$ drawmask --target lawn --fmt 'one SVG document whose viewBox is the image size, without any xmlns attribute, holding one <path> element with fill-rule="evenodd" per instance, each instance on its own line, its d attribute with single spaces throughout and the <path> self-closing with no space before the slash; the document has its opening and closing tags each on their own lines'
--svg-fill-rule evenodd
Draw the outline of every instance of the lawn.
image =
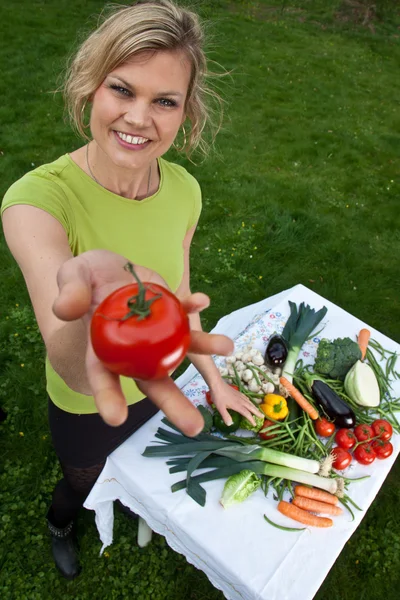
<svg viewBox="0 0 400 600">
<path fill-rule="evenodd" d="M 361 3 L 335 0 L 259 1 L 198 0 L 193 3 L 208 22 L 213 40 L 209 56 L 231 73 L 217 82 L 226 101 L 224 125 L 217 139 L 215 153 L 201 164 L 170 154 L 198 178 L 203 190 L 203 211 L 192 251 L 192 288 L 209 294 L 213 303 L 203 316 L 204 328 L 211 329 L 222 315 L 300 283 L 310 288 L 400 343 L 400 213 L 399 208 L 400 174 L 400 11 L 396 1 L 375 2 L 379 15 L 368 17 L 355 7 Z M 141 550 L 136 545 L 137 525 L 118 513 L 115 526 L 115 542 L 100 559 L 100 544 L 92 513 L 85 511 L 80 521 L 83 574 L 71 583 L 61 578 L 52 565 L 44 515 L 60 472 L 49 438 L 43 368 L 43 349 L 22 276 L 1 237 L 2 285 L 0 289 L 0 403 L 10 416 L 0 427 L 0 595 L 3 600 L 45 600 L 56 597 L 84 600 L 135 598 L 139 600 L 222 600 L 222 594 L 213 588 L 206 578 L 155 535 L 151 545 Z M 34 167 L 50 161 L 82 144 L 63 120 L 62 98 L 53 92 L 59 84 L 58 76 L 81 31 L 92 27 L 104 3 L 97 0 L 21 0 L 17 3 L 0 2 L 2 76 L 0 82 L 0 137 L 1 197 L 12 182 Z M 363 521 L 342 552 L 316 596 L 316 600 L 390 600 L 398 597 L 400 578 L 400 466 L 397 462 Z M 267 525 L 260 518 L 260 536 Z M 273 548 L 265 548 L 265 561 Z"/>
</svg>

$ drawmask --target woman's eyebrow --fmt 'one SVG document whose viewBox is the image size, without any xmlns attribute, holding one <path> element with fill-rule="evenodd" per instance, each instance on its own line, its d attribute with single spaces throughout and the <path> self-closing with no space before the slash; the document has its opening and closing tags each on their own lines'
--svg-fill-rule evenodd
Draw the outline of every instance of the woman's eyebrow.
<svg viewBox="0 0 400 600">
<path fill-rule="evenodd" d="M 175 96 L 181 98 L 183 97 L 183 94 L 179 92 L 175 91 L 161 91 L 163 92 L 158 92 L 157 95 L 158 97 L 165 96 Z M 115 75 L 110 75 L 114 78 L 117 79 L 126 87 L 130 90 L 134 89 L 134 86 L 133 86 L 120 77 Z"/>
</svg>

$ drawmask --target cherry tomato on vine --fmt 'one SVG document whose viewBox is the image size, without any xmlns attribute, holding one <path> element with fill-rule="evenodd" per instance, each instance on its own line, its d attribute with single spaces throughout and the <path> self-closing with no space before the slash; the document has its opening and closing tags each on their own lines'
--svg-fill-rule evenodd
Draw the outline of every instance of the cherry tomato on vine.
<svg viewBox="0 0 400 600">
<path fill-rule="evenodd" d="M 385 459 L 389 457 L 393 452 L 393 446 L 391 442 L 378 439 L 379 440 L 375 440 L 372 444 L 372 447 L 375 452 L 378 459 Z"/>
<path fill-rule="evenodd" d="M 367 424 L 360 424 L 355 427 L 354 432 L 355 435 L 358 441 L 361 442 L 367 441 L 374 437 L 374 432 L 371 426 Z"/>
<path fill-rule="evenodd" d="M 339 429 L 336 433 L 335 437 L 335 441 L 339 447 L 345 450 L 348 450 L 354 447 L 357 441 L 355 434 L 351 430 L 343 428 L 344 429 Z"/>
<path fill-rule="evenodd" d="M 270 432 L 266 431 L 264 432 L 259 432 L 259 437 L 264 440 L 269 440 L 273 439 L 276 435 L 274 432 Z M 268 427 L 277 424 L 265 418 L 262 429 Z"/>
<path fill-rule="evenodd" d="M 380 439 L 387 441 L 391 439 L 393 433 L 393 429 L 391 424 L 387 421 L 383 419 L 377 419 L 372 424 L 372 428 L 375 436 L 379 436 Z"/>
<path fill-rule="evenodd" d="M 332 452 L 335 458 L 333 464 L 333 468 L 340 471 L 344 470 L 349 466 L 352 461 L 352 455 L 346 450 L 338 446 L 333 448 Z"/>
<path fill-rule="evenodd" d="M 209 390 L 205 393 L 207 403 L 211 406 L 214 404 L 212 400 L 211 393 Z M 238 386 L 231 384 L 229 384 L 231 387 L 239 391 L 239 390 Z"/>
<path fill-rule="evenodd" d="M 188 317 L 177 297 L 168 290 L 157 284 L 144 284 L 140 282 L 124 286 L 114 291 L 97 307 L 91 322 L 91 339 L 94 351 L 98 358 L 113 373 L 140 380 L 152 380 L 167 377 L 184 359 L 190 343 L 190 330 Z"/>
<path fill-rule="evenodd" d="M 371 444 L 367 443 L 363 443 L 354 450 L 353 456 L 360 464 L 367 465 L 371 464 L 375 459 L 377 455 Z"/>
<path fill-rule="evenodd" d="M 317 419 L 314 423 L 315 430 L 317 434 L 318 435 L 322 437 L 329 437 L 334 433 L 335 429 L 335 425 L 324 417 L 322 417 Z"/>
</svg>

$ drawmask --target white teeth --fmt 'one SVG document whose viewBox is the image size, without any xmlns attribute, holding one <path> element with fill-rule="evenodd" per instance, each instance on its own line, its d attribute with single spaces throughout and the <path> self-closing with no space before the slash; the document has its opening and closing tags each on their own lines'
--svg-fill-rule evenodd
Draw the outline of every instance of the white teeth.
<svg viewBox="0 0 400 600">
<path fill-rule="evenodd" d="M 119 137 L 123 140 L 129 143 L 134 145 L 138 145 L 143 144 L 150 140 L 147 138 L 140 137 L 136 136 L 132 136 L 121 132 L 116 132 Z"/>
</svg>

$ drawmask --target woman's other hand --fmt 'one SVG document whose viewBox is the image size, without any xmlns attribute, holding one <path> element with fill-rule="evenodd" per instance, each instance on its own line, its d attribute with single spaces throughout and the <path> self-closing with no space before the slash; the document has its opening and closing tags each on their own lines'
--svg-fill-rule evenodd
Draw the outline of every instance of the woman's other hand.
<svg viewBox="0 0 400 600">
<path fill-rule="evenodd" d="M 220 383 L 210 391 L 211 396 L 211 400 L 222 417 L 226 425 L 232 425 L 232 419 L 227 409 L 231 409 L 239 413 L 246 418 L 254 427 L 256 424 L 253 415 L 260 417 L 264 417 L 264 414 L 242 393 L 221 379 Z"/>
</svg>

